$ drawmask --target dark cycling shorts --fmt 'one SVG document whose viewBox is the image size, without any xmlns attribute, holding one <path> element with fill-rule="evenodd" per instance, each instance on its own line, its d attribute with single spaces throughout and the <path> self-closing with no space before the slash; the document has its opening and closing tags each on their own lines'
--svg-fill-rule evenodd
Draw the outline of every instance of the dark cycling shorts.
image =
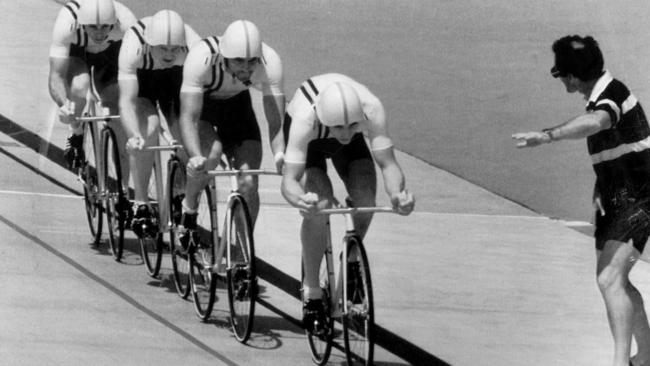
<svg viewBox="0 0 650 366">
<path fill-rule="evenodd" d="M 362 133 L 358 133 L 354 135 L 349 144 L 345 145 L 340 143 L 336 138 L 328 137 L 330 129 L 326 128 L 322 135 L 325 138 L 320 138 L 312 141 L 308 144 L 308 148 L 305 168 L 316 167 L 321 169 L 327 171 L 326 159 L 331 158 L 333 164 L 338 172 L 345 172 L 350 162 L 362 159 L 368 159 L 372 160 L 372 155 L 369 149 Z M 292 117 L 286 113 L 282 129 L 287 145 L 289 142 L 289 132 L 292 121 Z"/>
<path fill-rule="evenodd" d="M 215 126 L 218 135 L 225 151 L 241 144 L 244 140 L 252 140 L 261 142 L 261 136 L 259 126 L 252 105 L 249 91 L 244 91 L 226 100 L 217 100 L 204 97 L 204 101 L 200 119 L 208 122 Z"/>
<path fill-rule="evenodd" d="M 87 53 L 85 47 L 81 47 L 71 46 L 70 53 L 70 57 L 76 57 L 82 59 L 85 63 L 89 71 L 91 67 L 94 67 L 95 83 L 98 92 L 100 92 L 107 87 L 117 83 L 118 67 L 118 62 L 119 52 L 122 41 L 111 41 L 107 49 L 98 53 Z"/>
<path fill-rule="evenodd" d="M 138 96 L 150 100 L 154 107 L 157 102 L 166 117 L 172 112 L 177 116 L 180 111 L 180 90 L 182 82 L 182 66 L 174 66 L 170 68 L 158 70 L 147 70 L 141 69 L 137 70 L 137 74 L 139 89 Z"/>
<path fill-rule="evenodd" d="M 606 215 L 603 216 L 596 212 L 596 228 L 595 232 L 596 246 L 597 250 L 603 250 L 605 243 L 609 240 L 613 240 L 621 242 L 627 242 L 632 238 L 634 248 L 642 253 L 645 247 L 647 241 L 650 236 L 650 198 L 638 200 L 631 200 L 617 208 L 605 209 Z"/>
</svg>

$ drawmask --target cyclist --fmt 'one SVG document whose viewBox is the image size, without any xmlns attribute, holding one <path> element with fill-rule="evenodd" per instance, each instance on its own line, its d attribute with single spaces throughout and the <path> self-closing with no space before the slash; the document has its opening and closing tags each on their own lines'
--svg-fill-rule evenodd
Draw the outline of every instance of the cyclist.
<svg viewBox="0 0 650 366">
<path fill-rule="evenodd" d="M 157 226 L 151 223 L 154 216 L 153 210 L 149 205 L 148 184 L 154 160 L 154 152 L 142 151 L 143 146 L 158 145 L 160 118 L 157 107 L 165 118 L 173 139 L 181 141 L 178 119 L 180 108 L 179 96 L 182 79 L 182 67 L 190 46 L 199 41 L 200 37 L 190 26 L 186 24 L 177 12 L 170 10 L 161 10 L 154 15 L 141 19 L 125 33 L 119 56 L 119 67 L 118 78 L 120 94 L 119 104 L 122 123 L 128 137 L 126 147 L 131 153 L 131 165 L 134 183 L 134 217 L 131 227 L 138 236 L 142 235 L 142 224 L 146 223 L 153 232 L 157 232 Z"/>
<path fill-rule="evenodd" d="M 49 59 L 50 65 L 48 85 L 51 97 L 59 107 L 58 114 L 59 121 L 70 126 L 71 134 L 68 139 L 64 155 L 69 168 L 75 168 L 84 162 L 85 158 L 82 148 L 83 138 L 83 129 L 80 123 L 75 122 L 75 117 L 80 115 L 85 105 L 86 96 L 89 85 L 89 69 L 94 66 L 96 87 L 105 105 L 112 113 L 117 111 L 118 90 L 117 85 L 117 61 L 122 38 L 126 30 L 137 21 L 132 12 L 119 2 L 111 0 L 74 0 L 69 2 L 59 11 L 54 27 Z M 125 139 L 120 128 L 116 130 L 118 141 Z"/>
<path fill-rule="evenodd" d="M 186 196 L 183 202 L 183 215 L 181 226 L 192 229 L 196 224 L 197 197 L 209 178 L 203 173 L 218 166 L 222 151 L 229 158 L 234 159 L 235 169 L 256 169 L 261 165 L 262 152 L 259 126 L 252 106 L 250 88 L 261 90 L 263 109 L 268 122 L 270 144 L 277 170 L 281 170 L 283 158 L 284 140 L 280 130 L 285 101 L 281 60 L 277 53 L 261 40 L 259 30 L 251 21 L 237 20 L 229 25 L 221 37 L 210 37 L 203 40 L 190 50 L 184 65 L 183 82 L 181 89 L 181 111 L 180 122 L 184 145 L 188 154 Z M 239 180 L 240 189 L 249 205 L 251 216 L 254 224 L 259 210 L 258 179 L 254 176 L 241 176 Z"/>
<path fill-rule="evenodd" d="M 376 193 L 376 175 L 373 156 L 381 171 L 385 188 L 393 206 L 399 214 L 408 215 L 414 209 L 414 196 L 406 190 L 404 175 L 394 155 L 393 143 L 387 132 L 386 116 L 382 102 L 364 86 L 351 78 L 341 74 L 330 73 L 312 77 L 302 84 L 288 105 L 283 128 L 288 136 L 281 189 L 283 195 L 290 204 L 300 209 L 303 219 L 301 230 L 302 253 L 304 273 L 303 293 L 306 301 L 303 307 L 303 322 L 306 328 L 313 329 L 313 324 L 324 325 L 324 305 L 322 299 L 322 290 L 319 285 L 319 268 L 326 245 L 326 217 L 313 214 L 321 209 L 330 207 L 334 198 L 332 184 L 326 169 L 326 159 L 330 158 L 355 206 L 374 206 Z M 355 223 L 361 236 L 365 236 L 373 214 L 355 215 Z M 369 140 L 370 149 L 364 138 Z"/>
</svg>

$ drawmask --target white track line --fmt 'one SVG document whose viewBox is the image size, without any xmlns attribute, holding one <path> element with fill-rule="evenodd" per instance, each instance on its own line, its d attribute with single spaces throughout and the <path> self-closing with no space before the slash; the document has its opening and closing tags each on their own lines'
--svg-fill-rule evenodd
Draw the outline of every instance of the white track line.
<svg viewBox="0 0 650 366">
<path fill-rule="evenodd" d="M 509 215 L 487 214 L 461 213 L 447 213 L 437 212 L 415 211 L 411 214 L 420 216 L 423 215 L 451 217 L 460 217 L 493 218 L 497 218 L 502 219 L 506 218 L 517 219 L 540 220 L 550 220 L 559 222 L 568 227 L 588 227 L 593 226 L 591 223 L 582 221 L 567 221 L 551 218 L 545 216 L 521 215 Z M 72 199 L 82 199 L 82 196 L 63 194 L 58 194 L 20 191 L 0 190 L 0 194 L 17 195 L 26 195 Z M 297 209 L 286 204 L 276 204 L 266 205 L 262 204 L 260 209 L 287 210 L 294 211 Z"/>
</svg>

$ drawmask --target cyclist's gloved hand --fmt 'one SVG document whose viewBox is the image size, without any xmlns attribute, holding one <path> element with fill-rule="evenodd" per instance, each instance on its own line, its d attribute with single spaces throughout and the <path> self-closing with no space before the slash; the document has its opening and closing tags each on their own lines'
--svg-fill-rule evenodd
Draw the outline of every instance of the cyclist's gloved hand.
<svg viewBox="0 0 650 366">
<path fill-rule="evenodd" d="M 59 107 L 58 112 L 58 118 L 60 122 L 66 124 L 70 124 L 75 121 L 75 103 L 67 98 L 66 101 Z"/>
<path fill-rule="evenodd" d="M 398 214 L 403 215 L 409 215 L 413 211 L 415 202 L 414 196 L 406 190 L 400 192 L 391 196 L 391 201 L 393 208 Z"/>
<path fill-rule="evenodd" d="M 129 138 L 127 142 L 126 147 L 127 151 L 132 152 L 141 151 L 144 147 L 144 142 L 145 142 L 143 138 L 139 136 L 134 136 L 130 138 Z"/>
<path fill-rule="evenodd" d="M 206 170 L 206 163 L 207 159 L 202 156 L 195 156 L 190 158 L 187 164 L 187 173 L 189 177 L 197 177 L 202 174 L 205 174 Z"/>
<path fill-rule="evenodd" d="M 319 198 L 317 194 L 312 192 L 309 192 L 304 194 L 299 197 L 299 209 L 302 216 L 306 218 L 312 218 L 319 209 L 318 202 L 319 204 Z"/>
</svg>

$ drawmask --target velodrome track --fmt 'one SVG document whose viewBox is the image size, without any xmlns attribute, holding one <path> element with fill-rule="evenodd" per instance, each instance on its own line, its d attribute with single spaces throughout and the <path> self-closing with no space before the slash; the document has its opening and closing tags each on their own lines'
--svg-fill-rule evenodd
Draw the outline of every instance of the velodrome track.
<svg viewBox="0 0 650 366">
<path fill-rule="evenodd" d="M 303 333 L 295 324 L 300 315 L 295 283 L 299 274 L 298 213 L 286 206 L 277 191 L 278 179 L 262 180 L 262 208 L 256 235 L 260 257 L 266 264 L 263 271 L 263 303 L 260 307 L 251 347 L 238 345 L 227 330 L 224 301 L 210 322 L 201 324 L 193 314 L 191 303 L 178 299 L 170 282 L 168 261 L 160 281 L 147 277 L 140 263 L 134 243 L 130 240 L 125 263 L 114 263 L 105 246 L 91 247 L 74 177 L 60 166 L 66 128 L 52 123 L 52 104 L 47 93 L 47 50 L 53 17 L 60 5 L 44 0 L 2 1 L 8 16 L 0 24 L 0 34 L 6 35 L 0 49 L 6 57 L 0 59 L 0 203 L 0 254 L 0 358 L 8 365 L 145 364 L 310 365 L 309 355 Z M 400 153 L 398 157 L 418 200 L 417 212 L 409 217 L 377 216 L 368 236 L 376 296 L 378 325 L 381 337 L 377 365 L 431 364 L 449 365 L 607 365 L 612 351 L 604 310 L 593 279 L 594 267 L 592 239 L 565 226 L 407 155 Z M 304 22 L 263 16 L 280 5 L 306 12 L 307 6 L 286 2 L 222 2 L 223 10 L 212 6 L 213 1 L 196 1 L 195 27 L 202 33 L 223 28 L 198 19 L 229 20 L 251 9 L 251 19 L 278 33 L 285 26 L 299 34 L 297 24 Z M 287 90 L 292 90 L 306 75 L 331 66 L 324 60 L 299 65 L 288 56 L 287 67 L 298 71 L 287 76 Z M 632 272 L 643 294 L 650 293 L 649 266 L 643 262 Z M 300 55 L 300 44 L 272 44 L 281 54 Z M 146 2 L 124 1 L 140 16 L 145 14 Z M 340 72 L 353 71 L 350 60 L 333 59 Z M 335 6 L 335 2 L 312 2 L 316 11 Z M 331 364 L 341 364 L 341 352 L 335 350 Z"/>
</svg>

